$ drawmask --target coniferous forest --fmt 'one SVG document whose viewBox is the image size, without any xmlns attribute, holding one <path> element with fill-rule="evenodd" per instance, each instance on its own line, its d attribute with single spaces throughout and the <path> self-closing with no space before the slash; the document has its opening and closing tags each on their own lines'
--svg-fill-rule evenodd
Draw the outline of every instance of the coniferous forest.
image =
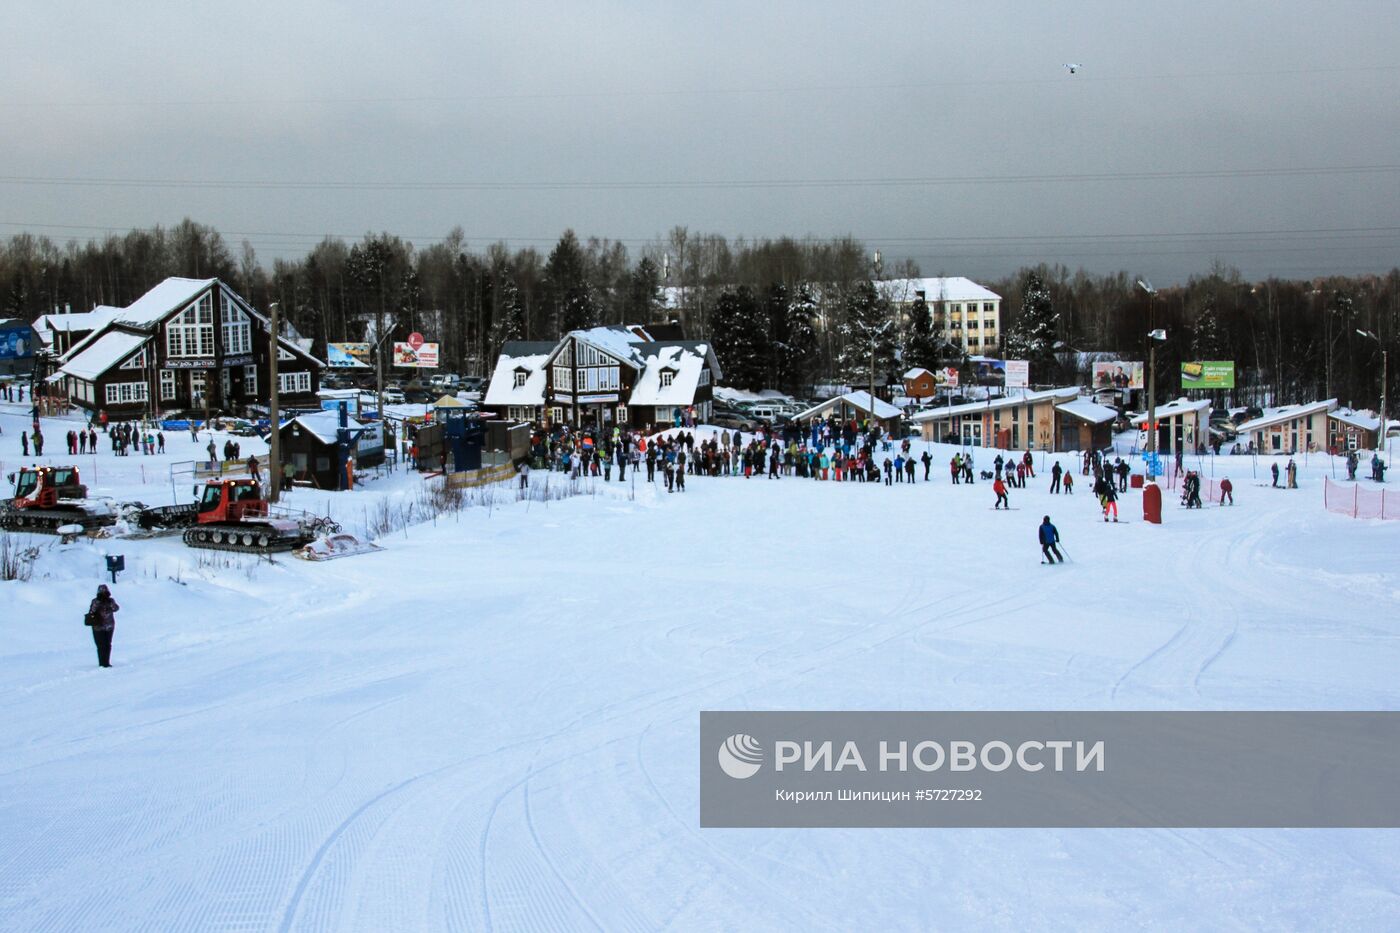
<svg viewBox="0 0 1400 933">
<path fill-rule="evenodd" d="M 958 269 L 921 269 L 908 261 L 882 266 L 867 247 L 855 239 L 731 240 L 678 227 L 632 254 L 622 243 L 565 232 L 548 252 L 499 244 L 472 248 L 461 229 L 420 248 L 395 235 L 369 233 L 355 243 L 328 237 L 300 258 L 261 262 L 249 242 L 230 243 L 213 228 L 187 219 L 169 228 L 138 229 L 97 240 L 64 242 L 22 232 L 0 245 L 0 316 L 31 320 L 56 310 L 126 305 L 167 276 L 220 277 L 262 309 L 276 301 L 286 319 L 323 354 L 325 342 L 361 340 L 371 331 L 421 332 L 439 343 L 444 367 L 463 373 L 485 374 L 504 340 L 552 340 L 566 330 L 599 324 L 680 320 L 688 337 L 713 340 L 730 386 L 807 391 L 814 383 L 865 382 L 873 353 L 882 380 L 912 366 L 959 365 L 958 353 L 918 310 L 898 313 L 871 280 L 960 274 Z M 979 282 L 1002 296 L 1003 357 L 1031 359 L 1034 384 L 1073 383 L 1085 352 L 1142 360 L 1151 328 L 1164 328 L 1169 339 L 1158 346 L 1158 373 L 1175 373 L 1183 360 L 1234 360 L 1238 386 L 1223 402 L 1275 405 L 1336 396 L 1343 404 L 1374 407 L 1381 393 L 1381 350 L 1394 348 L 1400 328 L 1400 268 L 1376 276 L 1250 281 L 1226 265 L 1203 269 L 1186 282 L 1149 295 L 1131 270 L 1106 275 L 1041 264 Z"/>
</svg>

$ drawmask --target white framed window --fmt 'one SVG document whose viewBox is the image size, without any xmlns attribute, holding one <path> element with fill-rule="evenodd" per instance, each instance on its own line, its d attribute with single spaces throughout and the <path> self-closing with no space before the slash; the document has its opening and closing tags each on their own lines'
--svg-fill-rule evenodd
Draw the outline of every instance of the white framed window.
<svg viewBox="0 0 1400 933">
<path fill-rule="evenodd" d="M 221 318 L 224 353 L 230 355 L 246 354 L 251 352 L 251 325 L 247 315 L 225 294 L 221 294 Z"/>
<path fill-rule="evenodd" d="M 673 384 L 675 373 L 669 370 L 663 370 L 660 374 L 660 387 L 668 387 Z"/>
<path fill-rule="evenodd" d="M 514 387 L 519 388 L 525 386 L 528 376 L 528 374 L 524 371 L 516 371 L 514 374 Z"/>
<path fill-rule="evenodd" d="M 709 385 L 711 381 L 711 372 L 707 366 L 701 369 L 698 384 L 702 386 Z"/>
<path fill-rule="evenodd" d="M 207 377 L 205 372 L 200 370 L 190 371 L 189 378 L 190 398 L 192 406 L 199 407 L 203 405 L 206 393 Z"/>
<path fill-rule="evenodd" d="M 212 357 L 214 352 L 213 313 L 213 304 L 211 295 L 207 293 L 173 318 L 166 326 L 167 346 L 167 356 L 174 358 L 191 358 Z"/>
<path fill-rule="evenodd" d="M 146 350 L 143 346 L 142 350 L 121 365 L 120 369 L 137 370 L 144 369 L 147 364 L 147 359 Z"/>
<path fill-rule="evenodd" d="M 139 403 L 146 401 L 148 396 L 147 384 L 143 382 L 127 382 L 123 383 L 110 383 L 105 387 L 106 403 L 110 405 Z"/>
<path fill-rule="evenodd" d="M 250 364 L 244 366 L 244 391 L 247 396 L 257 396 L 258 376 L 257 366 L 254 364 Z"/>
<path fill-rule="evenodd" d="M 285 394 L 303 394 L 311 392 L 311 383 L 310 372 L 279 373 L 279 392 Z"/>
<path fill-rule="evenodd" d="M 567 366 L 554 366 L 554 387 L 562 391 L 572 392 L 572 370 Z"/>
<path fill-rule="evenodd" d="M 624 424 L 628 423 L 629 418 L 627 406 L 618 406 L 616 410 L 616 421 L 620 424 Z"/>
<path fill-rule="evenodd" d="M 550 420 L 556 423 L 564 421 L 564 411 L 562 407 L 552 407 L 550 410 Z"/>
<path fill-rule="evenodd" d="M 227 368 L 221 368 L 220 373 L 221 397 L 226 403 L 231 394 L 231 371 Z"/>
<path fill-rule="evenodd" d="M 176 374 L 173 370 L 164 369 L 160 371 L 160 399 L 163 401 L 170 401 L 176 399 Z"/>
</svg>

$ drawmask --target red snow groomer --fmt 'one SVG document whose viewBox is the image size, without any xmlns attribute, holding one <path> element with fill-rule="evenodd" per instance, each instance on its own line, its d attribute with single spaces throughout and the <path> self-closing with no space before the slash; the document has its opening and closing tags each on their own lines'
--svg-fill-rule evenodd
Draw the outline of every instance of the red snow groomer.
<svg viewBox="0 0 1400 933">
<path fill-rule="evenodd" d="M 332 534 L 340 530 L 338 525 L 328 519 L 304 514 L 272 515 L 259 484 L 250 477 L 229 477 L 208 480 L 199 502 L 192 505 L 169 507 L 162 518 L 166 524 L 189 524 L 183 535 L 184 542 L 191 547 L 257 553 L 267 553 L 299 548 L 315 540 L 318 534 Z"/>
<path fill-rule="evenodd" d="M 10 476 L 15 488 L 14 496 L 8 503 L 0 503 L 0 529 L 53 534 L 64 525 L 81 525 L 86 531 L 114 524 L 118 517 L 117 510 L 109 500 L 88 500 L 86 487 L 81 483 L 78 468 L 71 466 L 22 467 Z"/>
</svg>

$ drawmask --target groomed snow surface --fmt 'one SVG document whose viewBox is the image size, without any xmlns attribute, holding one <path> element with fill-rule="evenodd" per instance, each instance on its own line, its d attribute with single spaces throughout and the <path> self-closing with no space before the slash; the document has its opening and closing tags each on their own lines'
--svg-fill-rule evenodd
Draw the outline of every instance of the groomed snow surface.
<svg viewBox="0 0 1400 933">
<path fill-rule="evenodd" d="M 518 503 L 509 485 L 459 513 L 383 536 L 384 552 L 321 564 L 188 550 L 176 538 L 60 544 L 46 537 L 31 582 L 0 582 L 0 930 L 18 930 L 831 929 L 1393 929 L 1400 925 L 1400 836 L 1393 831 L 831 830 L 702 830 L 698 826 L 697 722 L 702 709 L 1396 709 L 1400 523 L 1360 522 L 1323 512 L 1320 482 L 1331 461 L 1310 456 L 1297 491 L 1265 489 L 1268 460 L 1220 457 L 1213 470 L 1235 480 L 1237 506 L 1184 512 L 1168 492 L 1163 526 L 1143 524 L 1138 492 L 1123 496 L 1125 524 L 1104 526 L 1084 481 L 1072 497 L 1049 496 L 1047 470 L 1010 495 L 1015 512 L 993 512 L 990 484 L 950 485 L 947 447 L 935 446 L 933 482 L 887 488 L 794 479 L 693 478 L 683 496 L 656 486 L 595 482 L 588 495 Z M 192 457 L 205 444 L 173 433 L 168 457 L 76 458 L 94 492 L 169 503 L 165 462 Z M 399 471 L 350 494 L 294 492 L 291 503 L 332 512 L 354 529 L 418 496 L 419 478 Z M 124 553 L 113 669 L 100 671 L 82 613 L 102 575 L 102 550 Z M 1046 512 L 1057 522 L 1072 563 L 1042 567 L 1034 531 Z M 0 407 L 2 470 L 18 465 L 19 406 Z M 64 423 L 45 422 L 49 453 L 61 448 Z M 977 470 L 991 468 L 992 451 L 976 450 Z"/>
</svg>

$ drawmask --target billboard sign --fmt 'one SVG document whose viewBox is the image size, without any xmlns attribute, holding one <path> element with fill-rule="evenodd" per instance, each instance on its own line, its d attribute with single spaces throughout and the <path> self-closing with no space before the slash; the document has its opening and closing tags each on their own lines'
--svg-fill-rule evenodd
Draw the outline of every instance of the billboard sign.
<svg viewBox="0 0 1400 933">
<path fill-rule="evenodd" d="M 1196 362 L 1182 362 L 1181 367 L 1181 381 L 1183 390 L 1196 389 L 1227 389 L 1235 387 L 1235 374 L 1233 361 L 1200 361 Z"/>
<path fill-rule="evenodd" d="M 957 388 L 959 384 L 959 374 L 957 369 L 952 367 L 939 369 L 934 371 L 935 383 L 936 387 L 941 388 Z"/>
<path fill-rule="evenodd" d="M 1144 363 L 1140 361 L 1110 361 L 1093 363 L 1092 372 L 1092 385 L 1095 390 L 1104 389 L 1142 389 L 1144 385 Z"/>
<path fill-rule="evenodd" d="M 397 367 L 426 368 L 438 368 L 439 345 L 435 343 L 423 343 L 416 348 L 406 342 L 395 342 L 393 346 L 393 365 Z"/>
<path fill-rule="evenodd" d="M 1029 362 L 1024 360 L 1008 360 L 1004 362 L 1005 384 L 1008 388 L 1012 387 L 1025 388 L 1029 386 Z"/>
<path fill-rule="evenodd" d="M 968 384 L 980 386 L 997 387 L 1006 385 L 1006 361 L 1002 360 L 983 358 L 975 358 L 970 361 L 968 368 L 972 374 Z"/>
<path fill-rule="evenodd" d="M 333 368 L 369 368 L 370 346 L 369 342 L 354 342 L 350 343 L 327 343 L 327 364 Z"/>
<path fill-rule="evenodd" d="M 0 330 L 0 359 L 26 359 L 33 356 L 36 337 L 28 324 L 16 327 Z"/>
</svg>

